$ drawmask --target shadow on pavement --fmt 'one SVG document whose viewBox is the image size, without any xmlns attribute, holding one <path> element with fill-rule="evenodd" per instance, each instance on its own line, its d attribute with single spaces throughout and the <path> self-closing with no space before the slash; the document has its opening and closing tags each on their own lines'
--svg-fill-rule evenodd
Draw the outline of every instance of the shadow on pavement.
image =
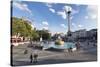
<svg viewBox="0 0 100 67">
<path fill-rule="evenodd" d="M 28 61 L 17 61 L 13 62 L 16 63 L 12 65 L 15 66 L 21 66 L 34 65 L 38 65 L 51 64 L 56 64 L 69 63 L 74 63 L 79 62 L 77 63 L 82 62 L 89 62 L 98 61 L 96 60 L 78 60 L 74 59 L 76 60 L 70 59 L 65 60 L 67 59 L 47 59 L 45 60 L 41 60 L 36 63 L 31 63 Z"/>
</svg>

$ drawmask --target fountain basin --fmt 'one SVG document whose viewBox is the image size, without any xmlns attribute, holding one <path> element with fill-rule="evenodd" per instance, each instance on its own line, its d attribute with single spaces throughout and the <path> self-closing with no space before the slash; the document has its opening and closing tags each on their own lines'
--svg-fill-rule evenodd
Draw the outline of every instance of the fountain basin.
<svg viewBox="0 0 100 67">
<path fill-rule="evenodd" d="M 76 50 L 76 48 L 75 43 L 71 42 L 64 42 L 64 44 L 62 45 L 57 45 L 53 42 L 49 44 L 43 44 L 42 47 L 43 45 L 43 49 L 47 49 L 51 48 L 58 49 L 67 49 L 72 48 L 72 50 Z"/>
</svg>

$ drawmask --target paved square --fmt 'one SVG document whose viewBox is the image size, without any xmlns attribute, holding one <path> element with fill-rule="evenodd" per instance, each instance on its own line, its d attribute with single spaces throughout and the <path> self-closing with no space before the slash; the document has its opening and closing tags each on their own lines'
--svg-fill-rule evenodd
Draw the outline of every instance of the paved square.
<svg viewBox="0 0 100 67">
<path fill-rule="evenodd" d="M 13 57 L 13 62 L 12 62 L 14 66 L 18 66 L 29 65 L 34 65 L 47 64 L 51 64 L 64 63 L 79 62 L 84 62 L 93 61 L 97 61 L 97 47 L 95 46 L 90 46 L 82 48 L 78 51 L 75 51 L 71 53 L 66 51 L 62 51 L 58 50 L 60 51 L 54 50 L 42 50 L 33 48 L 27 47 L 29 45 L 27 44 L 23 44 L 25 45 L 20 45 L 16 47 L 13 47 L 13 55 L 12 53 Z M 38 55 L 38 62 L 36 63 L 30 63 L 30 57 L 29 59 L 31 52 L 34 56 L 34 53 L 37 53 Z M 27 55 L 26 53 L 25 55 L 24 52 L 27 48 L 28 51 Z"/>
</svg>

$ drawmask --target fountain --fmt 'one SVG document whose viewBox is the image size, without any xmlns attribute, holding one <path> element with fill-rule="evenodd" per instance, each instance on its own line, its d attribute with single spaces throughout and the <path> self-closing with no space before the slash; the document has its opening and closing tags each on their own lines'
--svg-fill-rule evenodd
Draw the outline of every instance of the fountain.
<svg viewBox="0 0 100 67">
<path fill-rule="evenodd" d="M 65 8 L 66 15 L 67 13 L 68 23 L 68 28 L 67 37 L 68 41 L 67 42 L 64 42 L 59 35 L 56 41 L 51 43 L 47 45 L 48 44 L 44 44 L 44 48 L 47 49 L 51 48 L 58 49 L 69 49 L 67 50 L 71 49 L 73 51 L 77 50 L 76 49 L 75 43 L 73 42 L 69 42 L 69 40 L 71 40 L 70 36 L 71 37 L 70 23 L 70 17 L 71 11 L 68 7 L 67 11 Z"/>
<path fill-rule="evenodd" d="M 64 41 L 62 40 L 60 36 L 59 36 L 57 40 L 55 41 L 55 45 L 64 45 Z"/>
</svg>

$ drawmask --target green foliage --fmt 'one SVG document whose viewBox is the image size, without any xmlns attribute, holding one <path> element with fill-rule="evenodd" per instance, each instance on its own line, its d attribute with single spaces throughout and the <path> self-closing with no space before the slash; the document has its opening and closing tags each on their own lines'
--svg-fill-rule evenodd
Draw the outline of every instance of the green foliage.
<svg viewBox="0 0 100 67">
<path fill-rule="evenodd" d="M 19 32 L 20 36 L 30 36 L 31 34 L 31 30 L 32 32 L 31 28 L 32 28 L 30 24 L 26 21 L 19 18 L 13 17 L 12 18 L 12 35 L 18 35 Z"/>
<path fill-rule="evenodd" d="M 32 41 L 33 40 L 39 40 L 41 36 L 43 39 L 44 40 L 49 40 L 51 37 L 51 35 L 48 30 L 34 30 L 36 29 L 32 30 L 31 24 L 30 26 L 30 22 L 24 20 L 19 18 L 13 17 L 12 18 L 12 33 L 11 31 L 12 35 L 16 35 L 20 34 L 20 36 L 26 37 L 30 37 Z"/>
<path fill-rule="evenodd" d="M 39 35 L 36 31 L 32 31 L 32 36 L 31 36 L 33 41 L 35 41 L 39 40 Z"/>
<path fill-rule="evenodd" d="M 40 35 L 38 36 L 43 38 L 43 40 L 50 40 L 51 36 L 51 35 L 48 30 L 39 30 L 36 32 Z"/>
</svg>

